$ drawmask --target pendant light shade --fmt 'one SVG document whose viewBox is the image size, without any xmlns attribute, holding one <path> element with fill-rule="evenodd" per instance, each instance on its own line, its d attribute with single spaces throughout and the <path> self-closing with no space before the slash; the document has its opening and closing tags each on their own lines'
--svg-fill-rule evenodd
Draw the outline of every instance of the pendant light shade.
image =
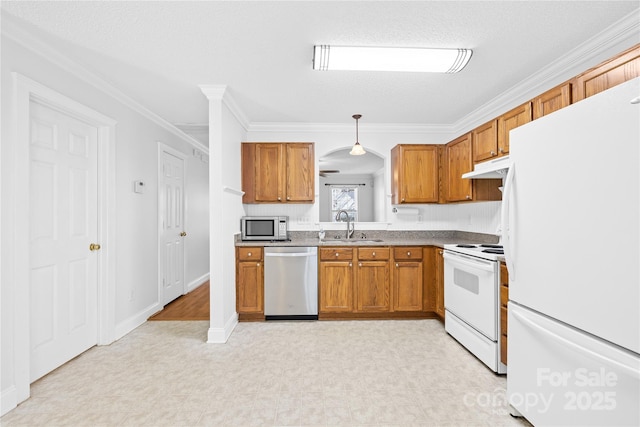
<svg viewBox="0 0 640 427">
<path fill-rule="evenodd" d="M 358 121 L 362 116 L 359 114 L 357 114 L 352 116 L 356 121 L 356 141 L 350 152 L 350 155 L 362 155 L 366 153 L 362 146 L 361 146 L 359 142 L 358 125 Z"/>
</svg>

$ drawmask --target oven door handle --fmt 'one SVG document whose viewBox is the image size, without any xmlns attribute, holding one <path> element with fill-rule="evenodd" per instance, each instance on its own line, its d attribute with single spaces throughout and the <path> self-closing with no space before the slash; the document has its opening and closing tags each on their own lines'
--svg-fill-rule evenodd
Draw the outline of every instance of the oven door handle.
<svg viewBox="0 0 640 427">
<path fill-rule="evenodd" d="M 453 254 L 447 251 L 445 251 L 443 255 L 444 259 L 449 261 L 467 266 L 472 268 L 479 269 L 485 271 L 494 272 L 494 263 L 491 261 L 485 261 L 476 259 L 472 257 L 468 257 L 464 255 L 458 254 Z"/>
</svg>

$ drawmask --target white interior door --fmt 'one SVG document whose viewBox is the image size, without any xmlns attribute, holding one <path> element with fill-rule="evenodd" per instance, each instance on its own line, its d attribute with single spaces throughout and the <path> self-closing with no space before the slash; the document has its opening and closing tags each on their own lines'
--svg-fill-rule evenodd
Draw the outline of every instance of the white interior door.
<svg viewBox="0 0 640 427">
<path fill-rule="evenodd" d="M 160 202 L 161 238 L 161 269 L 163 294 L 162 298 L 163 306 L 185 293 L 184 274 L 184 238 L 186 234 L 184 227 L 184 159 L 166 151 L 162 151 L 161 162 Z"/>
<path fill-rule="evenodd" d="M 95 243 L 98 236 L 97 205 L 97 149 L 98 129 L 60 112 L 35 102 L 30 103 L 30 178 L 29 182 L 30 202 L 30 278 L 30 380 L 34 381 L 91 347 L 97 344 L 97 287 L 98 281 L 97 254 L 90 250 L 90 244 Z"/>
</svg>

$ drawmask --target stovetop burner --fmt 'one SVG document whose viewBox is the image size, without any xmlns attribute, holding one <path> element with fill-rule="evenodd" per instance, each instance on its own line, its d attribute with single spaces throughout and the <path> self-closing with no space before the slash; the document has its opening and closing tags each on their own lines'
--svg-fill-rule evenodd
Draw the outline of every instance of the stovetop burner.
<svg viewBox="0 0 640 427">
<path fill-rule="evenodd" d="M 502 249 L 485 249 L 481 252 L 493 254 L 504 255 L 504 250 Z"/>
<path fill-rule="evenodd" d="M 498 260 L 505 255 L 504 254 L 503 246 L 499 244 L 445 244 L 445 249 L 489 260 Z"/>
</svg>

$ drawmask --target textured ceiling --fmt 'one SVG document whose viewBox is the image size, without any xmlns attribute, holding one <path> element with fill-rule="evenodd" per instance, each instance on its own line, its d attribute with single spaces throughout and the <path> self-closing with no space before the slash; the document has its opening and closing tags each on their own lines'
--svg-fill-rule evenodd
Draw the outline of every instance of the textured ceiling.
<svg viewBox="0 0 640 427">
<path fill-rule="evenodd" d="M 364 115 L 360 123 L 427 124 L 451 124 L 562 56 L 638 7 L 638 1 L 504 1 L 498 2 L 422 1 L 284 1 L 195 1 L 12 2 L 2 1 L 2 11 L 24 21 L 28 30 L 103 78 L 146 107 L 171 123 L 207 123 L 207 104 L 198 84 L 225 84 L 250 122 L 303 123 L 351 123 L 354 112 Z M 312 71 L 311 65 L 313 44 L 446 47 L 472 48 L 474 53 L 467 67 L 459 74 L 434 74 Z"/>
</svg>

